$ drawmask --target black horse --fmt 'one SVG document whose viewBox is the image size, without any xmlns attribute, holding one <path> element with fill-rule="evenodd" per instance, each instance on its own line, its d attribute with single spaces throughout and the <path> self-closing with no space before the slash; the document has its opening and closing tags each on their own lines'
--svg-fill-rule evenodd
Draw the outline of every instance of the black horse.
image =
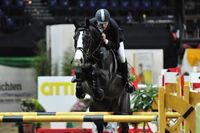
<svg viewBox="0 0 200 133">
<path fill-rule="evenodd" d="M 76 87 L 76 96 L 79 98 L 84 98 L 86 93 L 91 96 L 92 100 L 89 110 L 92 112 L 114 112 L 114 114 L 120 114 L 125 115 L 130 114 L 130 99 L 129 101 L 130 95 L 126 91 L 125 86 L 125 82 L 122 77 L 118 70 L 118 64 L 116 55 L 114 51 L 109 49 L 103 45 L 101 38 L 101 33 L 96 27 L 91 25 L 87 21 L 87 24 L 81 26 L 76 24 L 75 25 L 76 28 L 74 37 L 75 45 L 76 52 L 74 58 L 75 70 L 77 86 Z M 97 127 L 98 133 L 102 133 L 104 127 L 107 123 L 99 122 L 94 122 Z M 128 133 L 128 123 L 119 123 L 123 133 Z"/>
</svg>

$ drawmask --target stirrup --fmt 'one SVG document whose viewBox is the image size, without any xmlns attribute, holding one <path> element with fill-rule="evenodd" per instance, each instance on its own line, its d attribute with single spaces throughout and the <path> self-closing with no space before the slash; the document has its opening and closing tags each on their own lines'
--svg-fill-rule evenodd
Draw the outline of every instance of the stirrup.
<svg viewBox="0 0 200 133">
<path fill-rule="evenodd" d="M 135 90 L 135 89 L 134 85 L 131 85 L 131 83 L 127 82 L 125 86 L 127 92 L 129 93 L 133 93 Z"/>
</svg>

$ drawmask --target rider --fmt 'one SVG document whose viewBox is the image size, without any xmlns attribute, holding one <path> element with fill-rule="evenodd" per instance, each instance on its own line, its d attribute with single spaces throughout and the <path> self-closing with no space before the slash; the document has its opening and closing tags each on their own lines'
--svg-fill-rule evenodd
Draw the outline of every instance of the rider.
<svg viewBox="0 0 200 133">
<path fill-rule="evenodd" d="M 112 19 L 107 9 L 100 9 L 96 11 L 95 17 L 90 19 L 90 23 L 94 26 L 96 26 L 102 34 L 102 39 L 106 47 L 112 49 L 118 53 L 120 64 L 121 62 L 121 70 L 120 70 L 126 82 L 126 86 L 127 92 L 133 93 L 134 87 L 130 84 L 129 79 L 129 75 L 127 63 L 124 50 L 124 36 L 119 26 L 113 18 Z"/>
</svg>

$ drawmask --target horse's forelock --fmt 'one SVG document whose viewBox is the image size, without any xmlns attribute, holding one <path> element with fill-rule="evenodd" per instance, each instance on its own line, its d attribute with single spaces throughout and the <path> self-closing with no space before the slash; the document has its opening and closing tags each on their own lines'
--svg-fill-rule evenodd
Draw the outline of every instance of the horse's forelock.
<svg viewBox="0 0 200 133">
<path fill-rule="evenodd" d="M 74 38 L 73 36 L 75 43 L 75 47 L 76 49 L 77 42 L 81 31 L 83 31 L 87 29 L 83 26 L 79 26 L 77 27 L 76 27 L 74 35 Z"/>
</svg>

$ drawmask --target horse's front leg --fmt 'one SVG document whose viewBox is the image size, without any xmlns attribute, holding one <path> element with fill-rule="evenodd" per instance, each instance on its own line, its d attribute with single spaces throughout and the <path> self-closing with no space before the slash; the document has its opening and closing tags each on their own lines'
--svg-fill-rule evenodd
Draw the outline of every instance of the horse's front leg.
<svg viewBox="0 0 200 133">
<path fill-rule="evenodd" d="M 104 96 L 104 90 L 100 88 L 99 89 L 99 85 L 98 72 L 97 65 L 93 65 L 92 69 L 93 67 L 92 74 L 92 89 L 94 96 L 95 99 L 100 101 L 103 100 Z"/>
<path fill-rule="evenodd" d="M 98 133 L 103 133 L 103 131 L 104 127 L 102 122 L 95 122 L 95 123 L 97 130 Z"/>
<path fill-rule="evenodd" d="M 76 97 L 80 99 L 83 99 L 85 96 L 86 95 L 82 87 L 82 68 L 81 67 L 77 67 L 78 68 L 75 68 L 76 82 L 77 82 L 76 87 Z"/>
</svg>

